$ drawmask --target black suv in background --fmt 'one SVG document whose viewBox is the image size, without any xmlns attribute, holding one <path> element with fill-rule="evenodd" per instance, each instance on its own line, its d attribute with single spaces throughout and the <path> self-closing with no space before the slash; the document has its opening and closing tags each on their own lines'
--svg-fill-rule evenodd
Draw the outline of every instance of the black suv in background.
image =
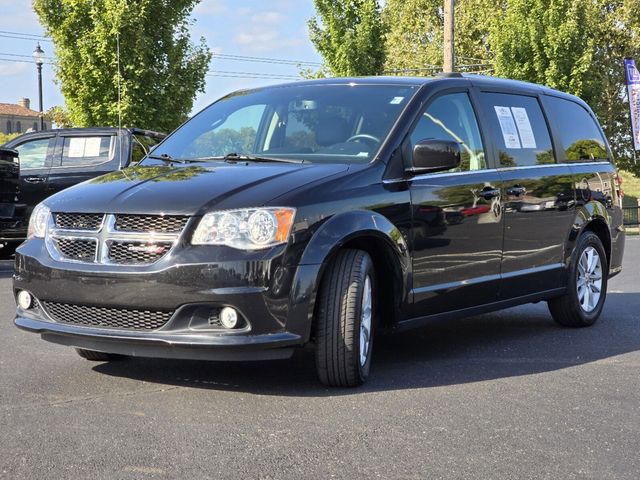
<svg viewBox="0 0 640 480">
<path fill-rule="evenodd" d="M 8 141 L 3 147 L 17 150 L 20 158 L 20 202 L 27 205 L 25 221 L 9 230 L 0 228 L 0 238 L 14 239 L 14 243 L 26 240 L 27 222 L 33 209 L 41 201 L 53 194 L 78 183 L 128 166 L 141 160 L 165 135 L 160 133 L 138 129 L 102 128 L 85 128 L 59 129 L 27 133 Z"/>
<path fill-rule="evenodd" d="M 230 360 L 287 358 L 296 346 L 315 345 L 317 373 L 324 384 L 347 387 L 362 383 L 369 374 L 375 332 L 421 326 L 433 319 L 450 319 L 542 300 L 547 301 L 553 318 L 562 326 L 581 327 L 593 324 L 602 312 L 609 277 L 621 271 L 625 235 L 610 148 L 592 111 L 580 99 L 541 86 L 494 78 L 454 75 L 432 79 L 386 77 L 320 80 L 235 92 L 212 104 L 169 136 L 140 165 L 98 177 L 47 199 L 33 211 L 27 241 L 17 249 L 14 283 L 17 327 L 41 334 L 45 340 L 75 347 L 83 358 L 106 361 L 119 355 Z"/>
</svg>

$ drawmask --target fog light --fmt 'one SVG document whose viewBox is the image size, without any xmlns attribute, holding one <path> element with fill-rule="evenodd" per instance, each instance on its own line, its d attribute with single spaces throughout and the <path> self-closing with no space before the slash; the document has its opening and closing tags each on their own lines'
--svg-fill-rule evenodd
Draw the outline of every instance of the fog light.
<svg viewBox="0 0 640 480">
<path fill-rule="evenodd" d="M 238 324 L 238 315 L 235 309 L 230 307 L 224 307 L 220 312 L 220 321 L 223 327 L 228 328 L 226 329 L 231 329 L 235 328 Z"/>
<path fill-rule="evenodd" d="M 17 298 L 17 302 L 20 308 L 24 310 L 26 310 L 30 309 L 33 303 L 33 298 L 29 292 L 23 290 L 18 292 Z"/>
</svg>

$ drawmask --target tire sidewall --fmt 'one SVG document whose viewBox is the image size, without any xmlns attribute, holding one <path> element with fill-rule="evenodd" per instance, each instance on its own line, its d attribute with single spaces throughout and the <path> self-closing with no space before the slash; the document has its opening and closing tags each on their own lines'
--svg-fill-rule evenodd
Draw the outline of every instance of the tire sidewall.
<svg viewBox="0 0 640 480">
<path fill-rule="evenodd" d="M 577 313 L 585 324 L 592 325 L 597 320 L 601 313 L 606 299 L 607 286 L 608 282 L 608 262 L 605 250 L 598 236 L 589 232 L 581 237 L 575 249 L 571 264 L 571 268 L 568 288 L 571 296 L 571 300 Z M 577 285 L 578 265 L 581 255 L 587 247 L 592 247 L 596 249 L 600 258 L 602 270 L 602 284 L 600 297 L 597 306 L 590 312 L 586 312 L 582 307 L 578 298 Z"/>
</svg>

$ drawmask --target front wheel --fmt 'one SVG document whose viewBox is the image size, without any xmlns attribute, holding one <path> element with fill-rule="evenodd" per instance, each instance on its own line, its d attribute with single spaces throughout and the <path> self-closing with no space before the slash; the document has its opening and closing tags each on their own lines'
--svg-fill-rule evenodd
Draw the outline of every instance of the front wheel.
<svg viewBox="0 0 640 480">
<path fill-rule="evenodd" d="M 316 311 L 316 366 L 319 377 L 322 383 L 330 386 L 351 387 L 363 384 L 369 374 L 373 341 L 375 280 L 373 264 L 369 255 L 361 250 L 344 250 L 339 252 L 328 267 L 324 275 L 320 286 Z"/>
<path fill-rule="evenodd" d="M 561 325 L 569 327 L 584 327 L 593 325 L 600 315 L 603 308 L 606 296 L 608 272 L 608 264 L 605 250 L 599 237 L 592 232 L 587 231 L 579 239 L 573 255 L 569 269 L 569 277 L 566 294 L 548 301 L 549 309 L 555 321 Z"/>
</svg>

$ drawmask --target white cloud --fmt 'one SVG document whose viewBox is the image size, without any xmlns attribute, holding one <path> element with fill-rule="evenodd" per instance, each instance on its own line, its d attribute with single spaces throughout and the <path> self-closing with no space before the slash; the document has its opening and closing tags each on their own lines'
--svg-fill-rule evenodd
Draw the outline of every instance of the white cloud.
<svg viewBox="0 0 640 480">
<path fill-rule="evenodd" d="M 14 62 L 8 63 L 0 62 L 0 76 L 10 76 L 19 74 L 23 72 L 27 69 L 28 65 L 27 63 L 19 62 Z"/>
<path fill-rule="evenodd" d="M 253 52 L 261 52 L 277 50 L 279 49 L 298 46 L 304 43 L 304 39 L 300 38 L 285 38 L 281 37 L 280 32 L 273 30 L 256 30 L 250 33 L 248 32 L 243 32 L 236 35 L 233 40 L 236 44 L 245 48 L 245 50 Z"/>
<path fill-rule="evenodd" d="M 286 19 L 286 17 L 280 13 L 275 11 L 265 11 L 263 12 L 259 12 L 255 14 L 251 17 L 251 21 L 255 23 L 274 24 L 278 24 L 284 22 Z"/>
<path fill-rule="evenodd" d="M 196 5 L 193 13 L 200 15 L 216 15 L 228 12 L 229 8 L 224 0 L 205 0 Z"/>
</svg>

